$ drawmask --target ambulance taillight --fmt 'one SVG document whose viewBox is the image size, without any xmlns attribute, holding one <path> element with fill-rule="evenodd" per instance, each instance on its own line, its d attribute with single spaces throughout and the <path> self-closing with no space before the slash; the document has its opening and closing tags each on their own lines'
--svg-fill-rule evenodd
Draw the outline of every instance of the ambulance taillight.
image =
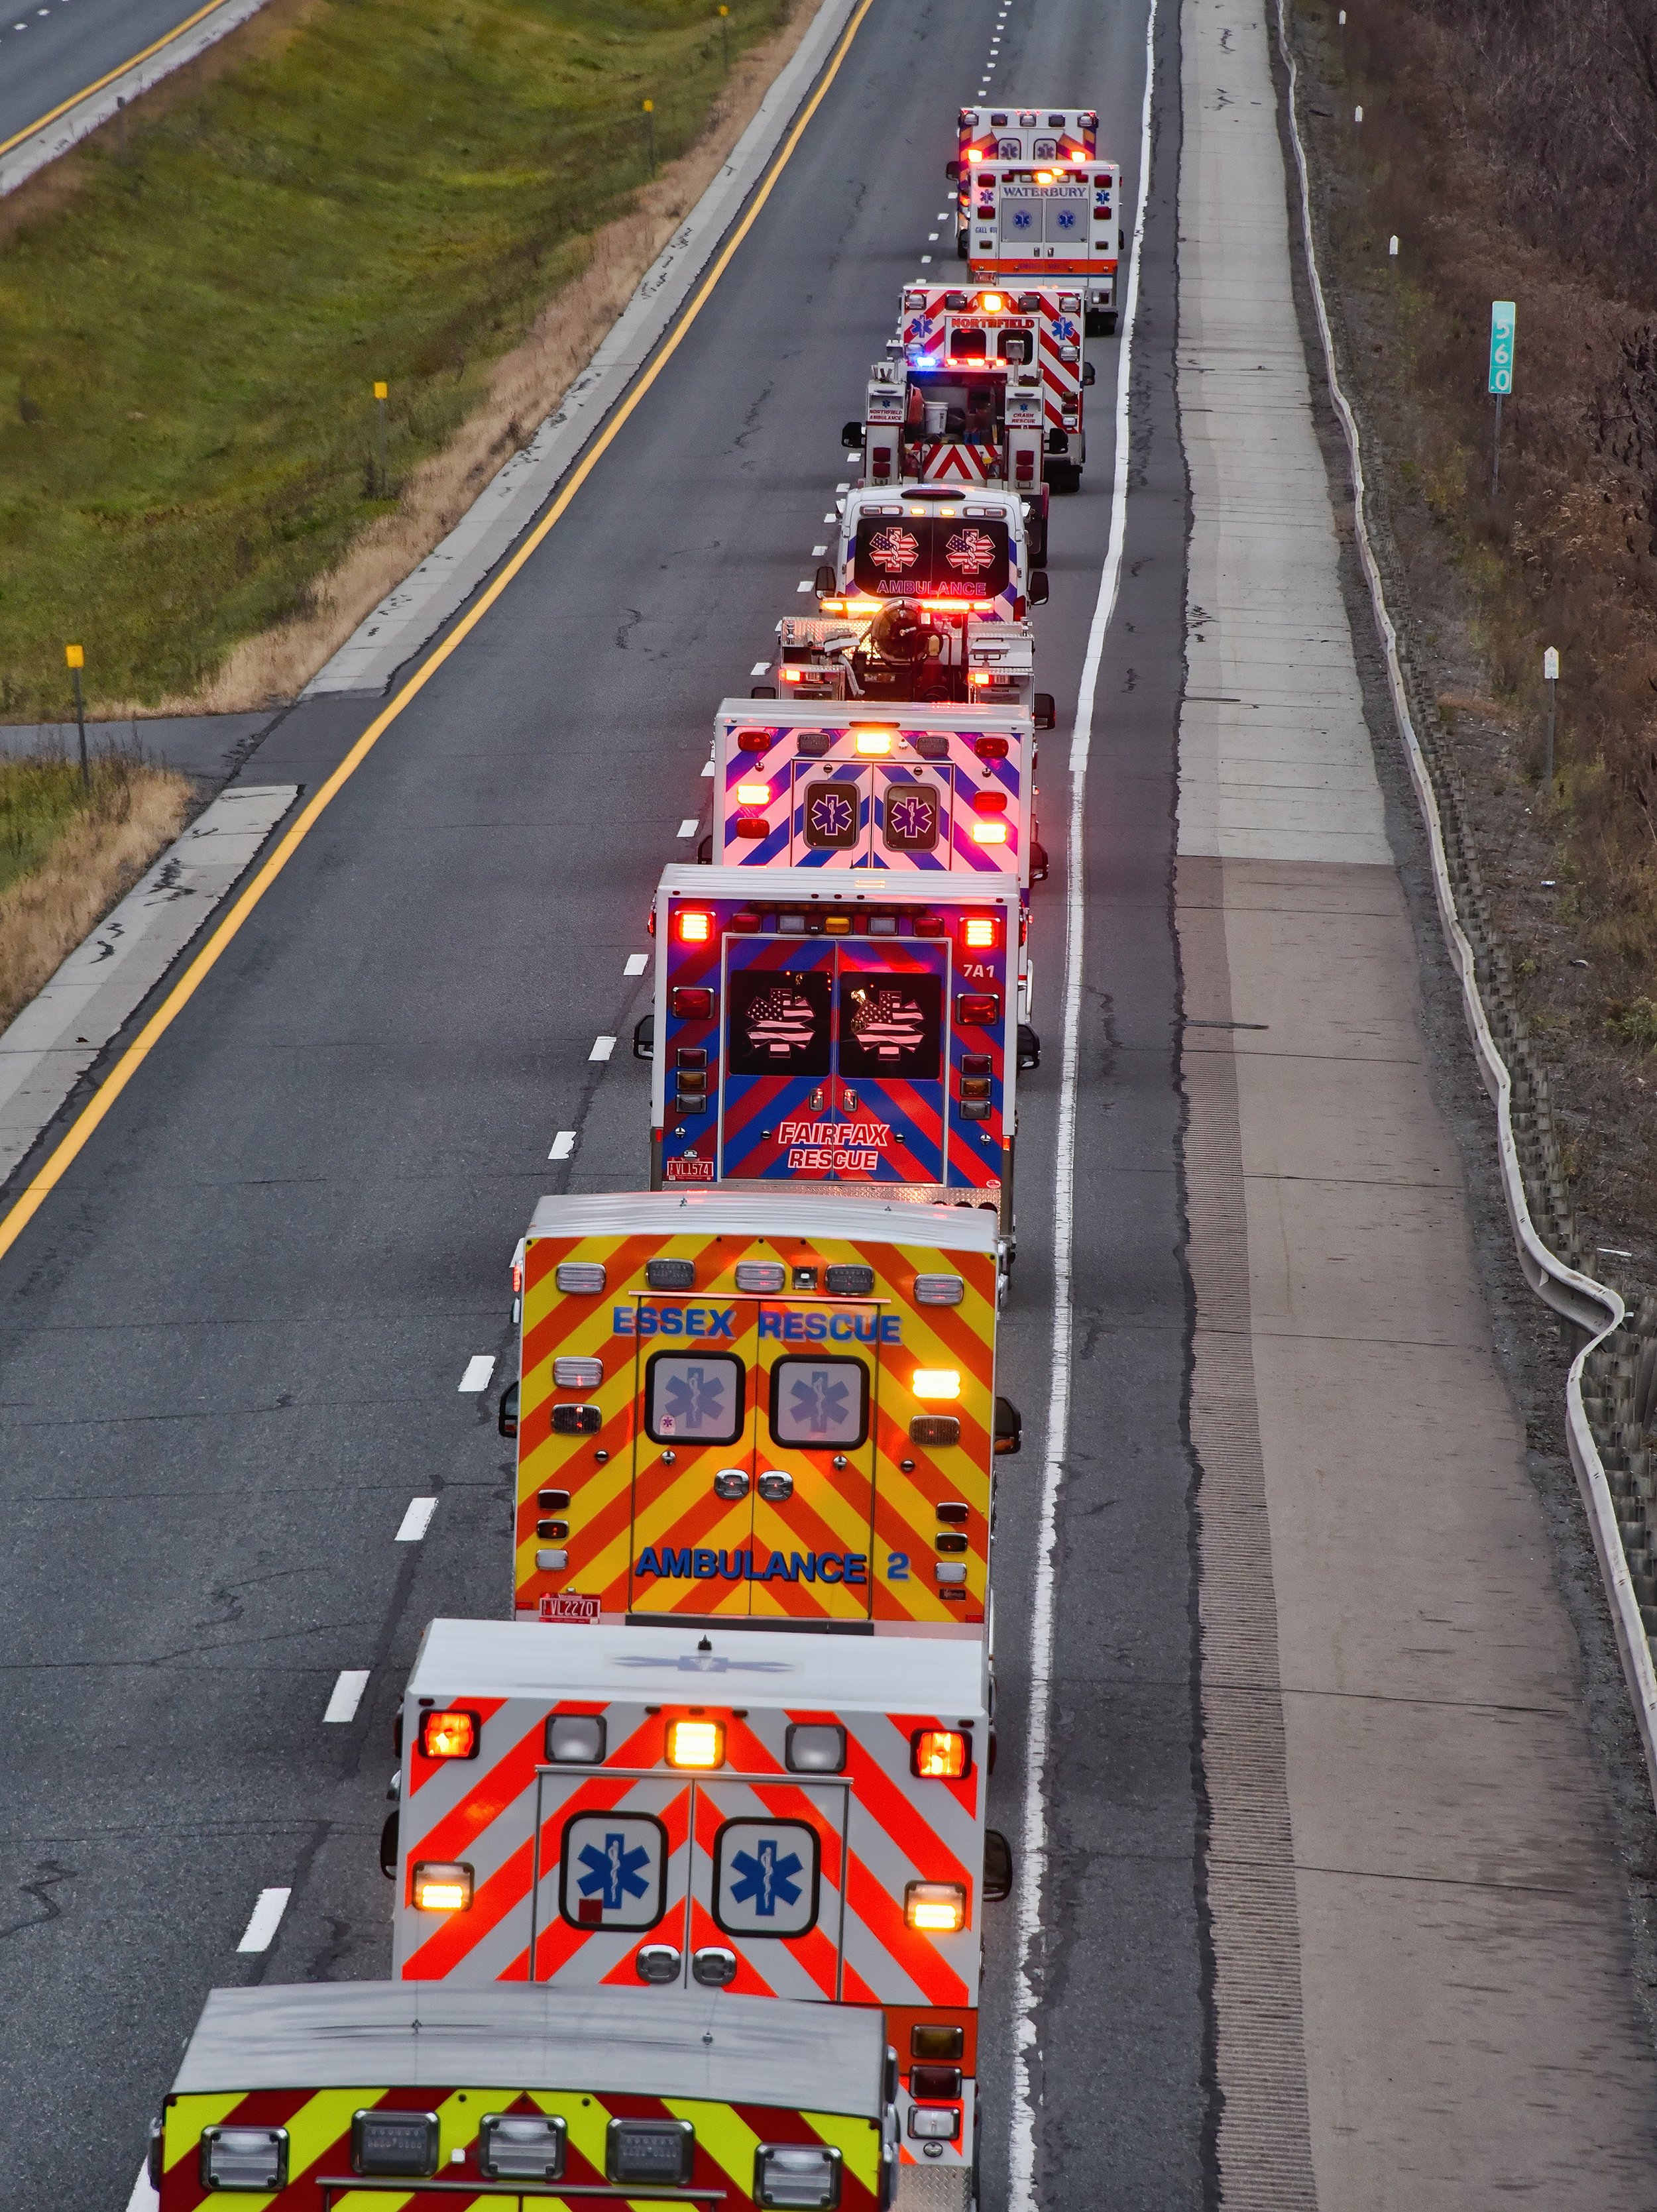
<svg viewBox="0 0 1657 2212">
<path fill-rule="evenodd" d="M 911 1771 L 919 1778 L 953 1780 L 962 1779 L 971 1771 L 972 1753 L 971 1739 L 962 1731 L 938 1729 L 917 1729 L 911 1737 Z"/>
<path fill-rule="evenodd" d="M 1001 923 L 999 916 L 972 915 L 966 918 L 963 927 L 963 941 L 969 949 L 992 949 L 999 945 L 1001 939 Z"/>
<path fill-rule="evenodd" d="M 475 1759 L 479 1753 L 481 1733 L 478 1716 L 474 1711 L 424 1711 L 420 1718 L 419 1747 L 423 1756 L 435 1760 Z"/>
<path fill-rule="evenodd" d="M 915 1397 L 925 1401 L 953 1401 L 959 1398 L 960 1390 L 960 1376 L 959 1370 L 917 1369 L 912 1374 L 911 1388 Z"/>
<path fill-rule="evenodd" d="M 669 1766 L 694 1771 L 710 1771 L 725 1764 L 725 1728 L 722 1722 L 692 1718 L 671 1721 L 667 1728 L 665 1755 Z"/>
<path fill-rule="evenodd" d="M 680 942 L 689 944 L 705 944 L 710 942 L 713 933 L 713 915 L 706 909 L 685 908 L 680 911 L 676 919 L 676 933 Z"/>
<path fill-rule="evenodd" d="M 471 1909 L 473 1890 L 473 1868 L 464 1863 L 420 1863 L 414 1867 L 411 1885 L 413 1903 L 417 1910 L 428 1912 L 450 1912 Z"/>
<path fill-rule="evenodd" d="M 911 1882 L 906 1885 L 905 1893 L 905 1916 L 906 1923 L 913 1929 L 931 1933 L 958 1933 L 966 1925 L 966 1901 L 964 1886 L 952 1883 Z"/>
<path fill-rule="evenodd" d="M 759 2145 L 755 2156 L 755 2201 L 761 2207 L 781 2208 L 831 2208 L 839 2204 L 843 2153 L 830 2145 Z"/>
</svg>

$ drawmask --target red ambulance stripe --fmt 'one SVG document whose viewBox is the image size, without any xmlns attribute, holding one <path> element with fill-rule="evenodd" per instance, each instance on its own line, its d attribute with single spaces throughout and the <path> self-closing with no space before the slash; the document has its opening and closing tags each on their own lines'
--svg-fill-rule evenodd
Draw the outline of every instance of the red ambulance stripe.
<svg viewBox="0 0 1657 2212">
<path fill-rule="evenodd" d="M 847 1960 L 842 1969 L 842 2002 L 850 2004 L 880 2005 L 882 2002 L 876 1993 L 863 1981 L 850 1961 Z"/>
<path fill-rule="evenodd" d="M 533 1876 L 533 1853 L 532 1841 L 528 1839 L 476 1891 L 470 1911 L 451 1914 L 405 1966 L 401 1978 L 412 1980 L 440 1980 L 454 1971 L 472 1948 L 527 1896 Z"/>
<path fill-rule="evenodd" d="M 824 1881 L 838 1891 L 841 1880 L 839 1832 L 825 1808 L 825 1802 L 811 1792 L 782 1788 L 760 1783 L 752 1785 L 755 1796 L 774 1818 L 804 1818 L 815 1828 L 819 1839 L 821 1868 Z"/>
<path fill-rule="evenodd" d="M 968 1884 L 969 1897 L 977 1885 L 948 1848 L 927 1824 L 911 1800 L 854 1738 L 848 1738 L 848 1763 L 857 1802 L 876 1820 L 918 1870 L 917 1878 L 931 1881 L 958 1880 Z M 923 1786 L 929 1789 L 951 1788 L 954 1785 L 929 1781 Z M 935 1727 L 935 1721 L 917 1723 Z"/>
<path fill-rule="evenodd" d="M 768 1772 L 783 1773 L 783 1770 L 776 1757 L 745 1722 L 734 1717 L 728 1724 L 728 1762 L 745 1773 Z"/>
<path fill-rule="evenodd" d="M 520 1800 L 533 1781 L 542 1744 L 542 1728 L 539 1721 L 505 1757 L 478 1778 L 465 1799 L 437 1820 L 430 1830 L 404 1844 L 404 1856 L 451 1861 L 461 1858 L 478 1837 Z M 404 1819 L 408 1820 L 414 1808 L 405 1810 Z"/>
<path fill-rule="evenodd" d="M 967 1986 L 920 1932 L 908 1928 L 901 1902 L 890 1898 L 874 1878 L 854 1856 L 849 1869 L 848 1903 L 868 1932 L 905 1970 L 933 2005 L 959 2005 L 970 2001 Z"/>
<path fill-rule="evenodd" d="M 438 1771 L 453 1768 L 454 1761 L 429 1759 L 420 1749 L 417 1731 L 422 1721 L 416 1719 L 417 1735 L 411 1748 L 410 1765 L 410 1792 L 413 1795 Z M 434 1711 L 469 1711 L 478 1713 L 480 1732 L 492 1717 L 502 1710 L 506 1700 L 500 1698 L 454 1698 L 442 1707 L 434 1706 L 429 1709 Z"/>
</svg>

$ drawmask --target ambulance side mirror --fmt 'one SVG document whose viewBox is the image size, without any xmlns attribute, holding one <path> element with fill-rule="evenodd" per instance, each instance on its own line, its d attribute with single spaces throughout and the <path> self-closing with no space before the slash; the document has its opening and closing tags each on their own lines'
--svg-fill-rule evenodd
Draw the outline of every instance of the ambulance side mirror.
<svg viewBox="0 0 1657 2212">
<path fill-rule="evenodd" d="M 1051 730 L 1057 727 L 1056 704 L 1052 695 L 1039 691 L 1033 696 L 1033 720 L 1034 727 L 1039 730 Z"/>
<path fill-rule="evenodd" d="M 643 1060 L 654 1060 L 654 1011 L 641 1018 L 634 1029 L 632 1048 L 634 1058 Z"/>
<path fill-rule="evenodd" d="M 1040 1066 L 1040 1039 L 1030 1024 L 1021 1023 L 1017 1025 L 1016 1060 L 1017 1069 L 1021 1072 L 1035 1069 Z"/>
<path fill-rule="evenodd" d="M 1125 231 L 1119 224 L 1118 228 L 1118 255 L 1125 251 Z"/>
<path fill-rule="evenodd" d="M 1093 386 L 1096 380 L 1094 364 L 1090 362 L 1083 364 L 1081 379 L 1081 385 L 1085 387 Z"/>
<path fill-rule="evenodd" d="M 835 568 L 826 562 L 817 567 L 814 574 L 813 588 L 818 596 L 831 596 L 837 591 L 838 582 Z"/>
<path fill-rule="evenodd" d="M 700 865 L 712 865 L 712 836 L 710 832 L 699 842 L 697 850 L 697 860 Z"/>
<path fill-rule="evenodd" d="M 863 444 L 864 428 L 862 422 L 848 420 L 842 428 L 842 447 L 847 449 L 860 449 Z"/>
<path fill-rule="evenodd" d="M 1010 1896 L 1014 1881 L 1014 1862 L 1009 1843 L 1002 1832 L 991 1829 L 986 1830 L 982 1894 L 985 1902 L 1002 1902 Z"/>
<path fill-rule="evenodd" d="M 995 1399 L 994 1419 L 994 1455 L 997 1456 L 1016 1454 L 1021 1450 L 1021 1414 L 1009 1400 L 998 1395 Z"/>
<path fill-rule="evenodd" d="M 1039 606 L 1048 603 L 1050 593 L 1048 575 L 1045 570 L 1038 568 L 1032 571 L 1027 582 L 1026 595 L 1031 605 Z"/>
<path fill-rule="evenodd" d="M 1030 849 L 1031 856 L 1031 880 L 1033 884 L 1045 881 L 1049 872 L 1049 858 L 1045 848 L 1037 840 L 1033 839 Z"/>
<path fill-rule="evenodd" d="M 958 161 L 951 161 L 945 165 L 945 173 L 947 180 L 954 183 L 959 181 L 959 164 Z"/>
<path fill-rule="evenodd" d="M 515 1438 L 519 1433 L 520 1381 L 514 1381 L 502 1394 L 497 1413 L 497 1431 L 503 1438 Z"/>
</svg>

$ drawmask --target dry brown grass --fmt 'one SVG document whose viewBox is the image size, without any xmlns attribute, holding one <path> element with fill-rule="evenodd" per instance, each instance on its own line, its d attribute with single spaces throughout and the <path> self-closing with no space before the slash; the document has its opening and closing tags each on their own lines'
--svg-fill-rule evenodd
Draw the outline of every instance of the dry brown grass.
<svg viewBox="0 0 1657 2212">
<path fill-rule="evenodd" d="M 441 541 L 511 453 L 526 445 L 586 366 L 652 263 L 718 171 L 753 115 L 767 88 L 799 44 L 816 10 L 817 0 L 798 0 L 783 30 L 740 57 L 701 141 L 637 194 L 631 211 L 594 234 L 583 264 L 551 299 L 522 343 L 502 357 L 491 374 L 487 398 L 445 449 L 411 477 L 397 510 L 372 522 L 356 540 L 344 562 L 314 587 L 313 612 L 243 641 L 199 692 L 146 707 L 117 702 L 104 710 L 117 716 L 254 711 L 294 696 L 370 612 Z"/>
<path fill-rule="evenodd" d="M 180 831 L 192 800 L 192 786 L 179 774 L 114 754 L 97 762 L 90 804 L 76 813 L 34 870 L 0 894 L 0 1024 L 9 1023 Z"/>
</svg>

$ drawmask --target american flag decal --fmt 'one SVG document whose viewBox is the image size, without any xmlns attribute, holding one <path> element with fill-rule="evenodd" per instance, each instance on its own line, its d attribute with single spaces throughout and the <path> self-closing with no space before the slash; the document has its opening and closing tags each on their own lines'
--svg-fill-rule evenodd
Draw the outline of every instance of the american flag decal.
<svg viewBox="0 0 1657 2212">
<path fill-rule="evenodd" d="M 968 576 L 976 575 L 993 564 L 996 556 L 996 547 L 988 534 L 979 530 L 967 528 L 951 536 L 946 544 L 946 558 L 952 569 Z"/>
<path fill-rule="evenodd" d="M 895 525 L 874 532 L 868 542 L 868 556 L 877 566 L 890 574 L 899 574 L 913 567 L 920 551 L 918 537 L 899 525 Z"/>
</svg>

